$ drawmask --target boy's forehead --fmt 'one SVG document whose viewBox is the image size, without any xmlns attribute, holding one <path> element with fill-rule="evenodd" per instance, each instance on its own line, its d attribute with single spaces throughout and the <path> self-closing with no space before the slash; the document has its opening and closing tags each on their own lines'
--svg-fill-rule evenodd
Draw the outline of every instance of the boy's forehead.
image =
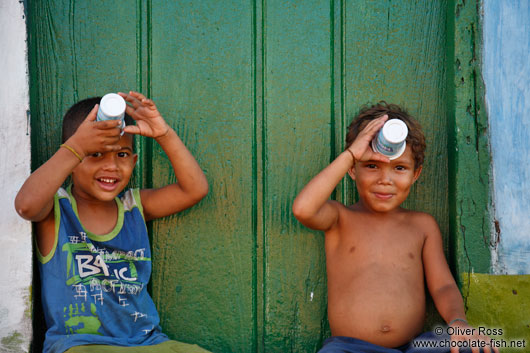
<svg viewBox="0 0 530 353">
<path fill-rule="evenodd" d="M 120 137 L 120 139 L 118 142 L 119 145 L 123 147 L 127 147 L 131 149 L 132 151 L 133 147 L 133 137 L 131 134 L 125 133 Z"/>
<path fill-rule="evenodd" d="M 401 156 L 395 159 L 391 160 L 390 159 L 390 164 L 394 164 L 405 163 L 414 164 L 415 162 L 413 153 L 411 147 L 407 145 L 405 150 Z"/>
<path fill-rule="evenodd" d="M 402 162 L 400 163 L 407 162 L 414 163 L 414 156 L 411 148 L 410 145 L 407 145 L 402 155 L 396 159 L 391 161 L 392 162 Z"/>
</svg>

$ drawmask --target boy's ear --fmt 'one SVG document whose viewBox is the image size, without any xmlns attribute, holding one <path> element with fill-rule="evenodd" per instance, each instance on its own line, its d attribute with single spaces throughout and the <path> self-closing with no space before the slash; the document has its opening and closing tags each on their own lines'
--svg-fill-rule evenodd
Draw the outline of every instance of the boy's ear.
<svg viewBox="0 0 530 353">
<path fill-rule="evenodd" d="M 134 154 L 133 157 L 133 161 L 135 167 L 138 160 L 138 154 Z"/>
<path fill-rule="evenodd" d="M 422 171 L 422 166 L 420 166 L 414 170 L 414 174 L 413 183 L 416 182 L 420 175 Z"/>
</svg>

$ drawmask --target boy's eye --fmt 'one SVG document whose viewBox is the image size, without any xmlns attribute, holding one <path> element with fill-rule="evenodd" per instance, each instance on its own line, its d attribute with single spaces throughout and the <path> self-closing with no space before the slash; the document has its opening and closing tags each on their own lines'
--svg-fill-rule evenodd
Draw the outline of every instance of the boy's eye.
<svg viewBox="0 0 530 353">
<path fill-rule="evenodd" d="M 94 153 L 90 156 L 97 158 L 102 156 L 102 153 L 100 152 L 96 152 Z"/>
<path fill-rule="evenodd" d="M 129 156 L 129 153 L 127 152 L 118 152 L 118 157 L 124 158 Z"/>
<path fill-rule="evenodd" d="M 377 167 L 377 165 L 375 164 L 367 164 L 366 167 L 372 169 L 378 168 Z"/>
<path fill-rule="evenodd" d="M 405 171 L 407 168 L 404 166 L 396 166 L 396 170 L 401 171 Z"/>
</svg>

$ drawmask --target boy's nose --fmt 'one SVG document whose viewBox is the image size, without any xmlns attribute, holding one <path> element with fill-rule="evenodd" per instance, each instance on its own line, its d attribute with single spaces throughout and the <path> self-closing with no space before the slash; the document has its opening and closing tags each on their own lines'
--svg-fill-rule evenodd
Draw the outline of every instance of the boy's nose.
<svg viewBox="0 0 530 353">
<path fill-rule="evenodd" d="M 392 183 L 392 179 L 390 171 L 382 170 L 380 176 L 379 181 L 377 181 L 381 184 L 390 184 Z"/>
<path fill-rule="evenodd" d="M 103 161 L 103 169 L 108 170 L 116 170 L 118 167 L 117 160 L 117 156 L 113 153 L 107 153 Z"/>
</svg>

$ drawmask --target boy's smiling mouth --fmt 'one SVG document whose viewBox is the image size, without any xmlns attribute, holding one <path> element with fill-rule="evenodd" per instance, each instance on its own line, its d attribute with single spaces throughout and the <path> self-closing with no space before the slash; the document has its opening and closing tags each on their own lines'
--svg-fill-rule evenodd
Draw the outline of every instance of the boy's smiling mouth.
<svg viewBox="0 0 530 353">
<path fill-rule="evenodd" d="M 112 184 L 116 182 L 117 182 L 117 180 L 113 178 L 99 178 L 98 181 L 105 183 Z"/>
<path fill-rule="evenodd" d="M 375 197 L 379 199 L 386 200 L 387 200 L 393 197 L 393 194 L 391 193 L 384 193 L 374 192 Z"/>
<path fill-rule="evenodd" d="M 118 178 L 108 177 L 98 177 L 100 178 L 96 178 L 96 179 L 98 183 L 101 188 L 107 191 L 113 191 L 118 185 L 119 180 Z"/>
</svg>

